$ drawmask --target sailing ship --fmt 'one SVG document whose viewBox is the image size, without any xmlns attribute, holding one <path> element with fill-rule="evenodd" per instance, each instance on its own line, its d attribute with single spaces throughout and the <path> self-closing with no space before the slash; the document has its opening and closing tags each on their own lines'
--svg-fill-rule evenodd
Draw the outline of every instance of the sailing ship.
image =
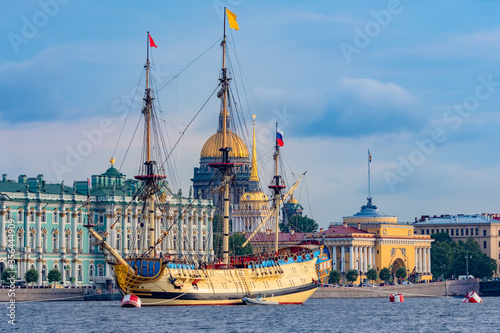
<svg viewBox="0 0 500 333">
<path fill-rule="evenodd" d="M 143 306 L 189 305 L 229 305 L 244 304 L 243 299 L 259 298 L 263 301 L 270 301 L 280 304 L 300 304 L 306 301 L 319 286 L 316 261 L 322 253 L 322 247 L 315 245 L 307 245 L 282 248 L 278 247 L 279 216 L 280 206 L 295 189 L 303 176 L 284 194 L 285 186 L 282 178 L 278 173 L 279 145 L 274 146 L 275 175 L 269 188 L 274 192 L 273 207 L 270 213 L 255 230 L 243 246 L 257 233 L 268 219 L 275 220 L 275 241 L 274 250 L 269 254 L 230 256 L 229 247 L 230 186 L 238 163 L 233 163 L 229 157 L 231 149 L 228 131 L 228 92 L 230 80 L 226 66 L 226 9 L 224 15 L 224 33 L 221 44 L 222 48 L 222 67 L 219 79 L 221 88 L 217 96 L 221 99 L 222 129 L 221 160 L 209 165 L 218 171 L 222 181 L 218 185 L 217 190 L 222 191 L 223 203 L 222 258 L 207 262 L 161 255 L 157 247 L 168 236 L 168 228 L 159 238 L 155 239 L 155 218 L 165 210 L 157 203 L 159 186 L 166 177 L 161 164 L 153 160 L 152 153 L 155 140 L 153 102 L 153 97 L 149 82 L 149 50 L 151 39 L 148 32 L 148 48 L 146 64 L 146 85 L 143 112 L 145 125 L 144 163 L 140 175 L 136 177 L 142 184 L 135 197 L 144 202 L 143 238 L 148 244 L 146 251 L 140 255 L 124 258 L 106 242 L 107 231 L 102 238 L 90 221 L 86 226 L 90 234 L 107 254 L 107 262 L 112 267 L 118 288 L 123 295 L 135 295 L 141 298 Z M 269 295 L 269 299 L 262 295 Z"/>
</svg>

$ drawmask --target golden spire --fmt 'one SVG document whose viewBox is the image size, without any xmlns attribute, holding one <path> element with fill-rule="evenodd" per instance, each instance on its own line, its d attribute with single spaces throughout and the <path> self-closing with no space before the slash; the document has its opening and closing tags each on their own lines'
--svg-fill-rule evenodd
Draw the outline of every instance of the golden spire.
<svg viewBox="0 0 500 333">
<path fill-rule="evenodd" d="M 249 181 L 254 181 L 258 182 L 259 180 L 257 166 L 256 140 L 255 131 L 255 120 L 256 116 L 254 114 L 253 117 L 253 142 L 252 151 L 251 170 L 251 175 Z"/>
<path fill-rule="evenodd" d="M 113 157 L 112 156 L 109 160 L 110 164 L 111 162 L 111 166 L 112 168 L 115 162 L 115 158 Z"/>
</svg>

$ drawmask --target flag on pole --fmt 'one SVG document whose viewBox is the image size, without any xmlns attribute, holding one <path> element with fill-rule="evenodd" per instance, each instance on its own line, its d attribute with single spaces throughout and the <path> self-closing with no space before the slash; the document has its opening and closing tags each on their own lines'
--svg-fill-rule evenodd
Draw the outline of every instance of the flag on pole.
<svg viewBox="0 0 500 333">
<path fill-rule="evenodd" d="M 149 37 L 150 47 L 154 47 L 157 48 L 156 43 L 155 45 L 154 41 L 150 35 L 148 34 Z"/>
<path fill-rule="evenodd" d="M 236 30 L 239 30 L 239 28 L 238 24 L 236 20 L 237 16 L 226 8 L 226 11 L 230 28 L 232 28 Z"/>
<path fill-rule="evenodd" d="M 370 151 L 368 149 L 368 155 L 369 163 L 371 163 L 372 159 Z"/>
<path fill-rule="evenodd" d="M 276 139 L 278 146 L 282 147 L 284 145 L 283 138 L 283 132 L 278 130 L 277 129 L 276 138 Z"/>
</svg>

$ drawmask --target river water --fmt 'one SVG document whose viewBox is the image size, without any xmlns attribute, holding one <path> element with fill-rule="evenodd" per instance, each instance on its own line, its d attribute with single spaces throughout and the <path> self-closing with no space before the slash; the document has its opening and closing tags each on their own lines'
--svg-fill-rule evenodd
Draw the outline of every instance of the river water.
<svg viewBox="0 0 500 333">
<path fill-rule="evenodd" d="M 40 302 L 16 304 L 16 321 L 15 326 L 8 324 L 6 304 L 1 304 L 0 332 L 114 332 L 241 332 L 400 332 L 423 332 L 442 331 L 465 332 L 500 332 L 500 297 L 483 298 L 483 304 L 462 304 L 460 298 L 443 298 L 406 298 L 404 303 L 390 303 L 387 298 L 347 299 L 311 299 L 301 305 L 263 306 L 210 306 L 121 308 L 118 301 L 86 302 Z"/>
</svg>

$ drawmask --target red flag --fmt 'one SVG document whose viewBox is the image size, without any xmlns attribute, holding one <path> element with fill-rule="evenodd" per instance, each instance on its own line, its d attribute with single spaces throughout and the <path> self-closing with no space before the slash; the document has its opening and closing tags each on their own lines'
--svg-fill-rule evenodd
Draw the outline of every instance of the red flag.
<svg viewBox="0 0 500 333">
<path fill-rule="evenodd" d="M 148 33 L 150 43 L 150 47 L 154 47 L 157 48 L 157 47 L 154 42 L 154 41 L 150 35 Z"/>
</svg>

